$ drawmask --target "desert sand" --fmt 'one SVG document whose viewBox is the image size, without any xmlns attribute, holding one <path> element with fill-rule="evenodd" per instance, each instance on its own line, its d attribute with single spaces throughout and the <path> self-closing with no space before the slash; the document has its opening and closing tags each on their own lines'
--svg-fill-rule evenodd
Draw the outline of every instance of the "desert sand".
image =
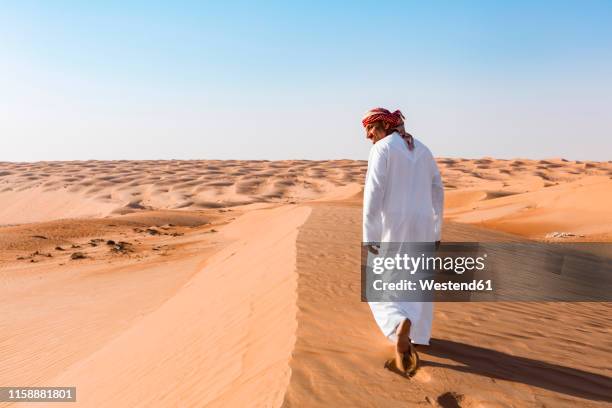
<svg viewBox="0 0 612 408">
<path fill-rule="evenodd" d="M 0 386 L 76 386 L 77 403 L 47 405 L 75 407 L 227 406 L 375 406 L 506 407 L 517 406 L 612 406 L 611 327 L 609 303 L 437 303 L 431 347 L 420 354 L 424 364 L 413 379 L 404 378 L 382 368 L 393 347 L 377 329 L 367 304 L 360 302 L 361 198 L 366 161 L 330 161 L 88 161 L 20 163 L 0 162 L 0 357 Z M 612 240 L 612 162 L 572 162 L 562 159 L 516 160 L 438 158 L 446 192 L 444 241 L 519 240 L 608 242 Z M 2 407 L 27 405 L 0 403 Z"/>
</svg>

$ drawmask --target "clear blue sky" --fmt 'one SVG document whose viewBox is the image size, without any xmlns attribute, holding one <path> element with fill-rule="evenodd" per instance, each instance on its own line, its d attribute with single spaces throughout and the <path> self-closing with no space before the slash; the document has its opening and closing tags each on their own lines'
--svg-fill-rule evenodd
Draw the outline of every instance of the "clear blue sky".
<svg viewBox="0 0 612 408">
<path fill-rule="evenodd" d="M 471 157 L 564 157 L 572 159 L 612 160 L 612 1 L 462 2 L 262 2 L 231 2 L 15 1 L 0 1 L 0 160 L 13 161 L 99 159 L 290 159 L 366 158 L 369 148 L 358 120 L 369 107 L 401 108 L 407 118 L 407 129 L 429 146 L 436 156 Z"/>
</svg>

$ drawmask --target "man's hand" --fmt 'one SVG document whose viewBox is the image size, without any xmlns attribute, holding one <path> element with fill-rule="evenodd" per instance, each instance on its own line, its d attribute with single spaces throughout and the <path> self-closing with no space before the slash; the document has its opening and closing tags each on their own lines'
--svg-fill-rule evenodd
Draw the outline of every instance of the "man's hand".
<svg viewBox="0 0 612 408">
<path fill-rule="evenodd" d="M 373 254 L 376 255 L 378 255 L 379 254 L 378 249 L 381 247 L 378 245 L 374 245 L 368 244 L 370 245 L 366 245 L 368 251 Z"/>
</svg>

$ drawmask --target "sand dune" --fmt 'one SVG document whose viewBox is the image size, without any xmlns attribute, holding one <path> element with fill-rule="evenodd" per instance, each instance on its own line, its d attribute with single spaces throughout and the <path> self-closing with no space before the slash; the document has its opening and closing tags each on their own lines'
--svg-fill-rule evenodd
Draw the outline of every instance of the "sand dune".
<svg viewBox="0 0 612 408">
<path fill-rule="evenodd" d="M 579 304 L 539 303 L 437 304 L 433 348 L 423 353 L 424 367 L 409 381 L 382 368 L 391 347 L 378 331 L 366 304 L 359 302 L 359 248 L 361 221 L 361 192 L 367 163 L 360 161 L 293 161 L 149 161 L 0 163 L 0 251 L 0 276 L 4 293 L 0 305 L 0 386 L 76 385 L 78 402 L 66 406 L 301 406 L 599 406 L 612 403 L 609 361 L 609 305 L 604 303 Z M 562 160 L 516 160 L 439 158 L 447 195 L 444 240 L 611 240 L 612 234 L 610 203 L 612 164 Z"/>
<path fill-rule="evenodd" d="M 0 225 L 45 221 L 50 219 L 84 217 L 100 217 L 112 214 L 122 214 L 145 209 L 198 209 L 232 207 L 257 203 L 275 203 L 318 198 L 333 191 L 339 186 L 362 183 L 366 166 L 364 162 L 341 160 L 320 162 L 291 160 L 278 162 L 260 161 L 107 161 L 14 163 L 0 163 Z"/>
<path fill-rule="evenodd" d="M 295 303 L 294 242 L 298 227 L 308 215 L 309 209 L 301 207 L 252 212 L 222 232 L 234 242 L 210 258 L 203 269 L 180 289 L 174 296 L 90 355 L 46 383 L 56 385 L 73 384 L 78 388 L 80 405 L 89 406 L 226 406 L 278 406 L 282 400 L 290 374 L 288 365 L 295 336 Z M 272 261 L 267 257 L 276 254 Z"/>
<path fill-rule="evenodd" d="M 287 161 L 104 161 L 15 163 L 0 163 L 0 225 L 36 222 L 62 218 L 101 217 L 144 210 L 165 209 L 193 210 L 231 207 L 265 203 L 293 203 L 319 199 L 355 191 L 362 186 L 367 163 L 362 161 L 339 160 L 333 161 Z M 440 158 L 438 162 L 447 191 L 447 208 L 455 221 L 477 223 L 536 238 L 542 238 L 548 233 L 564 228 L 574 229 L 585 221 L 579 220 L 564 226 L 567 215 L 561 208 L 578 213 L 592 205 L 591 193 L 597 194 L 597 202 L 605 203 L 610 196 L 600 190 L 610 191 L 612 162 L 580 162 L 561 159 L 533 160 L 462 159 Z M 584 229 L 576 233 L 593 235 L 598 239 L 612 232 L 611 220 L 606 212 L 603 224 L 594 230 Z M 548 206 L 557 196 L 572 197 L 576 201 Z M 540 220 L 526 229 L 522 225 L 533 218 Z"/>
<path fill-rule="evenodd" d="M 545 239 L 548 234 L 555 231 L 569 231 L 576 235 L 589 240 L 610 240 L 612 236 L 612 213 L 609 205 L 612 200 L 612 178 L 604 176 L 587 176 L 579 180 L 524 193 L 494 196 L 490 198 L 490 192 L 476 191 L 470 192 L 462 191 L 459 196 L 465 201 L 461 205 L 449 211 L 447 216 L 454 221 L 477 224 L 490 228 L 515 233 L 537 239 Z"/>
<path fill-rule="evenodd" d="M 612 237 L 612 215 L 608 204 L 612 198 L 612 162 L 571 162 L 561 159 L 539 160 L 493 160 L 487 159 L 471 161 L 441 159 L 440 163 L 446 190 L 446 217 L 457 222 L 469 223 L 541 240 L 555 232 L 568 232 L 575 235 L 574 240 L 609 241 Z"/>
<path fill-rule="evenodd" d="M 609 356 L 610 304 L 603 303 L 436 303 L 432 347 L 422 353 L 423 366 L 414 378 L 406 379 L 382 368 L 383 362 L 393 353 L 392 346 L 382 335 L 373 320 L 368 305 L 360 302 L 359 250 L 361 210 L 359 201 L 314 204 L 312 213 L 300 231 L 298 238 L 298 319 L 297 338 L 291 362 L 292 375 L 284 402 L 285 407 L 367 406 L 372 407 L 416 406 L 462 407 L 543 406 L 601 406 L 611 403 L 612 371 L 607 363 Z M 462 225 L 449 223 L 442 238 L 447 241 L 506 241 L 507 235 Z"/>
</svg>

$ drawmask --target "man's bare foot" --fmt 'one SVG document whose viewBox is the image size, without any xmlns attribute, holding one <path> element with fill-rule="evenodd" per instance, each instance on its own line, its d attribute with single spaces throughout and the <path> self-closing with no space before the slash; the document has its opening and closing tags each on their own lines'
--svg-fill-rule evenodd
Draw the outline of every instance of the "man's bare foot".
<svg viewBox="0 0 612 408">
<path fill-rule="evenodd" d="M 419 358 L 413 345 L 410 338 L 410 331 L 411 323 L 409 319 L 406 319 L 400 323 L 396 331 L 397 338 L 395 363 L 398 369 L 407 375 L 412 375 L 418 367 Z"/>
<path fill-rule="evenodd" d="M 404 319 L 398 326 L 396 330 L 397 340 L 396 348 L 398 352 L 404 352 L 409 351 L 411 342 L 410 333 L 411 323 L 409 319 Z"/>
</svg>

